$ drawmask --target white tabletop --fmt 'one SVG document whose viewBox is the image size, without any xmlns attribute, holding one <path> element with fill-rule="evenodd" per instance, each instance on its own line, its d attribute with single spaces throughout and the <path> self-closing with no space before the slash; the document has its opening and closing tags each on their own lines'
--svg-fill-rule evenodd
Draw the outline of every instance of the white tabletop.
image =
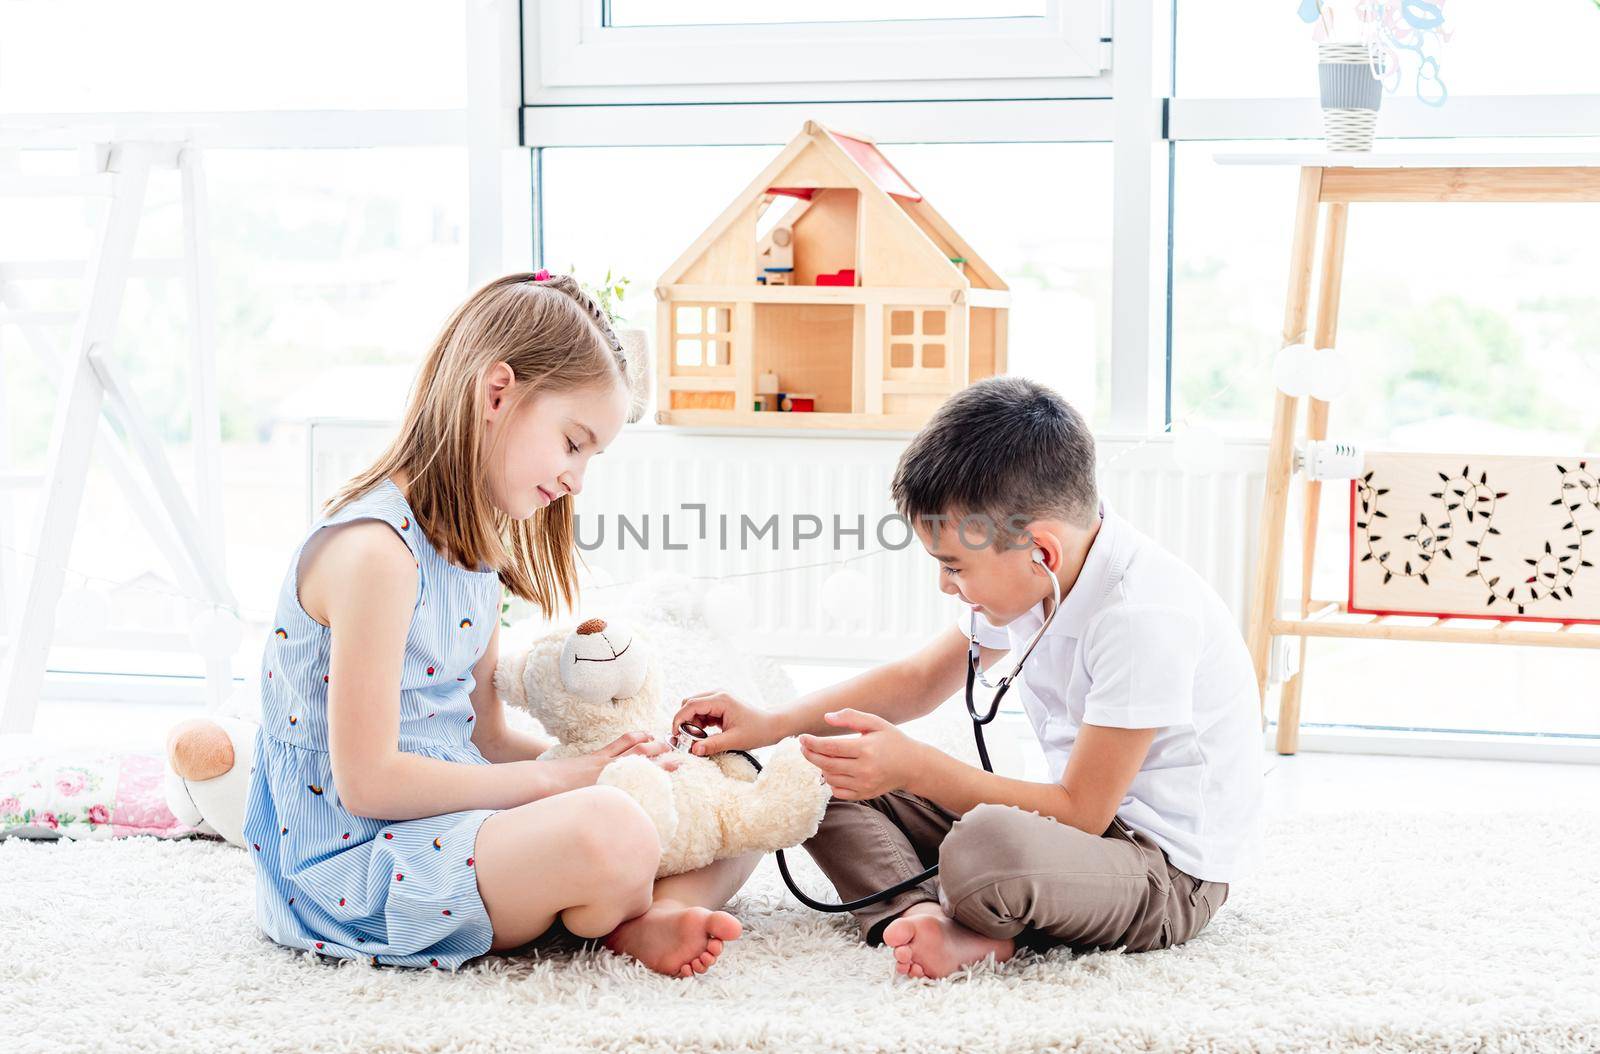
<svg viewBox="0 0 1600 1054">
<path fill-rule="evenodd" d="M 1376 168 L 1495 168 L 1518 167 L 1600 167 L 1600 153 L 1424 153 L 1338 152 L 1319 151 L 1303 153 L 1232 153 L 1215 155 L 1216 162 L 1227 165 L 1270 165 L 1303 167 Z"/>
</svg>

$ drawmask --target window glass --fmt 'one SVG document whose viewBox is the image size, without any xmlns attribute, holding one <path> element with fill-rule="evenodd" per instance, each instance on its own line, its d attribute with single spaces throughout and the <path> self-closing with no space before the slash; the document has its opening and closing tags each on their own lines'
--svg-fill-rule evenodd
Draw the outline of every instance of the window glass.
<svg viewBox="0 0 1600 1054">
<path fill-rule="evenodd" d="M 452 147 L 363 150 L 211 150 L 204 157 L 209 193 L 209 228 L 215 280 L 216 360 L 221 407 L 224 522 L 230 583 L 249 620 L 235 673 L 254 675 L 248 657 L 259 652 L 294 545 L 307 526 L 305 424 L 312 417 L 398 419 L 416 366 L 449 312 L 466 294 L 465 152 Z M 192 487 L 194 459 L 190 433 L 189 330 L 184 288 L 176 279 L 136 278 L 129 283 L 113 355 L 162 443 L 168 462 L 185 487 Z M 68 566 L 98 579 L 91 587 L 116 591 L 118 624 L 187 627 L 189 617 L 167 562 L 130 508 L 102 452 L 93 462 Z M 1 388 L 12 461 L 18 471 L 43 471 L 55 407 L 56 379 L 10 326 L 0 331 L 7 371 Z M 56 258 L 85 249 L 88 238 L 68 249 L 61 233 L 86 229 L 65 205 L 42 211 L 33 198 L 0 202 L 0 226 L 11 258 Z M 200 674 L 198 655 L 63 648 L 52 653 L 54 668 Z M 178 253 L 181 210 L 175 174 L 153 180 L 139 241 L 140 258 Z M 33 307 L 70 311 L 81 303 L 81 281 L 50 280 L 15 283 Z M 16 490 L 18 525 L 35 524 L 39 490 Z M 46 335 L 51 356 L 67 354 L 70 327 L 53 327 Z M 17 545 L 31 552 L 37 538 L 21 536 Z"/>
<path fill-rule="evenodd" d="M 453 109 L 465 106 L 465 0 L 279 0 L 271 5 L 178 0 L 20 2 L 0 1 L 0 112 L 27 113 L 337 109 Z"/>
<path fill-rule="evenodd" d="M 1454 96 L 1600 93 L 1600 67 L 1592 59 L 1600 47 L 1600 8 L 1578 0 L 1519 0 L 1515 3 L 1452 3 L 1443 8 L 1451 38 L 1434 53 L 1448 91 Z M 1316 47 L 1311 28 L 1296 15 L 1298 4 L 1280 0 L 1239 0 L 1225 5 L 1197 0 L 1177 0 L 1176 81 L 1179 95 L 1199 97 L 1300 97 L 1317 95 Z M 1353 3 L 1335 0 L 1327 5 L 1335 8 L 1335 40 L 1360 39 L 1360 25 L 1347 17 Z M 1405 55 L 1404 80 L 1396 94 L 1416 95 L 1417 58 Z"/>
</svg>

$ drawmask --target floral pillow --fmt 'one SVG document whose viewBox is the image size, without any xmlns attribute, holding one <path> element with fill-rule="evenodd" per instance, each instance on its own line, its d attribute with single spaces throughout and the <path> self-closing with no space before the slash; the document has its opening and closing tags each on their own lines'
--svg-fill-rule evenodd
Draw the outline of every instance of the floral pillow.
<svg viewBox="0 0 1600 1054">
<path fill-rule="evenodd" d="M 97 753 L 34 755 L 0 758 L 0 838 L 11 836 L 94 840 L 143 835 L 172 838 L 195 834 L 197 828 L 181 823 L 166 806 L 163 787 L 165 764 L 162 755 L 153 753 Z"/>
</svg>

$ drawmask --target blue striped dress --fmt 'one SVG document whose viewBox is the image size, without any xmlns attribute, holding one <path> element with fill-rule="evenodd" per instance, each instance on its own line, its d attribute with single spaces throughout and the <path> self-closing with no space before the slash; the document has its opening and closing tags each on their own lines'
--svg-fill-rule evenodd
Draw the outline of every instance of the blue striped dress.
<svg viewBox="0 0 1600 1054">
<path fill-rule="evenodd" d="M 483 654 L 498 621 L 502 588 L 495 571 L 468 571 L 447 561 L 424 537 L 400 488 L 388 478 L 314 526 L 291 557 L 261 669 L 261 721 L 245 814 L 243 837 L 255 863 L 257 923 L 265 935 L 283 946 L 379 964 L 451 969 L 489 949 L 493 931 L 477 886 L 473 854 L 478 828 L 494 810 L 472 810 L 395 822 L 356 816 L 340 803 L 330 763 L 327 704 L 331 631 L 307 615 L 298 600 L 297 569 L 304 545 L 323 527 L 371 517 L 389 524 L 413 554 L 421 578 L 406 641 L 400 685 L 399 750 L 460 763 L 488 764 L 473 742 L 472 669 Z"/>
</svg>

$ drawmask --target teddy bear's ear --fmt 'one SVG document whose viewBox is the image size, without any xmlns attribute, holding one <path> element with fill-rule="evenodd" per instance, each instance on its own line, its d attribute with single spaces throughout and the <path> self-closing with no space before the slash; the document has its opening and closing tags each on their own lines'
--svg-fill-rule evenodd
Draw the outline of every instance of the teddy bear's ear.
<svg viewBox="0 0 1600 1054">
<path fill-rule="evenodd" d="M 504 700 L 524 711 L 528 711 L 529 705 L 524 686 L 524 674 L 530 652 L 523 650 L 508 656 L 502 657 L 498 663 L 494 675 L 495 686 Z"/>
</svg>

